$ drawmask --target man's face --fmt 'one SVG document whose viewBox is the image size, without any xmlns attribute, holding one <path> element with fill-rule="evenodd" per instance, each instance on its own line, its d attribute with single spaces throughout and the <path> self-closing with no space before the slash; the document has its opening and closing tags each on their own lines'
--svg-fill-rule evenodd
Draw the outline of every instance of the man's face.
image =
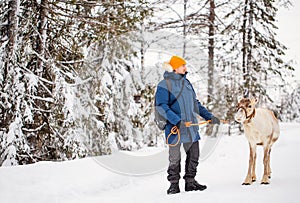
<svg viewBox="0 0 300 203">
<path fill-rule="evenodd" d="M 180 68 L 175 69 L 175 73 L 180 74 L 185 74 L 187 70 L 187 68 L 185 64 L 179 67 Z"/>
</svg>

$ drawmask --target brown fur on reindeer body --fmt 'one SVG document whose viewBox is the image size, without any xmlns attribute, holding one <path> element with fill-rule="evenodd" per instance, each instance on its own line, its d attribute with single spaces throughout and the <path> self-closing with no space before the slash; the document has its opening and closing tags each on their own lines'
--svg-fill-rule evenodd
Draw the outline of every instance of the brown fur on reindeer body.
<svg viewBox="0 0 300 203">
<path fill-rule="evenodd" d="M 278 121 L 273 112 L 267 109 L 259 108 L 255 108 L 256 102 L 257 104 L 257 99 L 252 99 L 244 98 L 239 101 L 237 107 L 237 111 L 235 115 L 235 120 L 243 124 L 245 135 L 249 143 L 250 150 L 249 165 L 248 172 L 245 180 L 243 184 L 248 185 L 256 180 L 255 168 L 256 160 L 256 145 L 262 145 L 264 149 L 264 174 L 261 183 L 264 184 L 269 184 L 269 179 L 271 174 L 270 161 L 270 156 L 271 148 L 274 143 L 279 137 L 280 131 Z"/>
</svg>

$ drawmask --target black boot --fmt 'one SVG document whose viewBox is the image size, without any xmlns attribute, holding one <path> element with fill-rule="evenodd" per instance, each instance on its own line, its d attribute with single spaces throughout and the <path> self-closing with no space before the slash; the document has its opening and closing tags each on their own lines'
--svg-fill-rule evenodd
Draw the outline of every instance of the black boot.
<svg viewBox="0 0 300 203">
<path fill-rule="evenodd" d="M 190 182 L 186 182 L 185 185 L 185 191 L 199 191 L 197 190 L 201 191 L 205 190 L 207 187 L 206 185 L 202 185 L 198 183 L 198 182 L 194 180 L 195 181 Z"/>
<path fill-rule="evenodd" d="M 167 189 L 167 194 L 175 194 L 180 192 L 179 183 L 171 183 L 171 184 L 168 190 Z"/>
</svg>

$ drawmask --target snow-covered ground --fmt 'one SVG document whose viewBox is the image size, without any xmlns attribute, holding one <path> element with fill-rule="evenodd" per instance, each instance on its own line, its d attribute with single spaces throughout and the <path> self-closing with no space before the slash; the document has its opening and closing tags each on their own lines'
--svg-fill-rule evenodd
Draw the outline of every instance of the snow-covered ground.
<svg viewBox="0 0 300 203">
<path fill-rule="evenodd" d="M 262 148 L 258 147 L 257 174 L 258 181 L 249 186 L 243 186 L 241 185 L 246 175 L 248 163 L 248 145 L 245 136 L 223 136 L 217 146 L 212 155 L 199 163 L 197 179 L 199 182 L 207 185 L 208 189 L 201 192 L 184 192 L 184 181 L 180 182 L 182 192 L 175 195 L 167 195 L 166 191 L 169 186 L 166 176 L 166 171 L 159 172 L 152 175 L 144 176 L 131 176 L 118 174 L 106 169 L 93 158 L 87 158 L 78 160 L 62 162 L 41 162 L 27 166 L 5 167 L 0 168 L 0 203 L 7 203 L 30 202 L 32 203 L 51 202 L 103 202 L 107 203 L 112 202 L 127 202 L 131 203 L 136 202 L 200 202 L 204 203 L 209 202 L 239 202 L 253 202 L 257 203 L 262 202 L 299 202 L 300 196 L 300 190 L 299 186 L 300 180 L 300 161 L 299 157 L 300 151 L 300 124 L 290 123 L 281 124 L 281 136 L 277 143 L 273 146 L 271 157 L 272 177 L 270 185 L 261 185 L 260 180 L 262 177 L 263 168 L 262 163 Z"/>
</svg>

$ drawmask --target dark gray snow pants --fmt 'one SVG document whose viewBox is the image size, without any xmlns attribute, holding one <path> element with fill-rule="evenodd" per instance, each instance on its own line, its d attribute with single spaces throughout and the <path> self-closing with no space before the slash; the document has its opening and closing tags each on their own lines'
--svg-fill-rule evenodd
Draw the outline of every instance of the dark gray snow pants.
<svg viewBox="0 0 300 203">
<path fill-rule="evenodd" d="M 197 172 L 197 168 L 199 161 L 199 142 L 197 141 L 193 143 L 184 143 L 182 144 L 184 149 L 186 153 L 185 172 L 184 178 L 186 182 L 190 182 L 194 180 L 195 177 Z M 180 161 L 181 163 L 181 154 L 180 150 L 181 144 L 179 144 L 175 146 L 169 146 L 169 166 L 167 171 L 168 173 L 167 179 L 172 183 L 178 183 L 180 178 L 181 166 Z"/>
</svg>

